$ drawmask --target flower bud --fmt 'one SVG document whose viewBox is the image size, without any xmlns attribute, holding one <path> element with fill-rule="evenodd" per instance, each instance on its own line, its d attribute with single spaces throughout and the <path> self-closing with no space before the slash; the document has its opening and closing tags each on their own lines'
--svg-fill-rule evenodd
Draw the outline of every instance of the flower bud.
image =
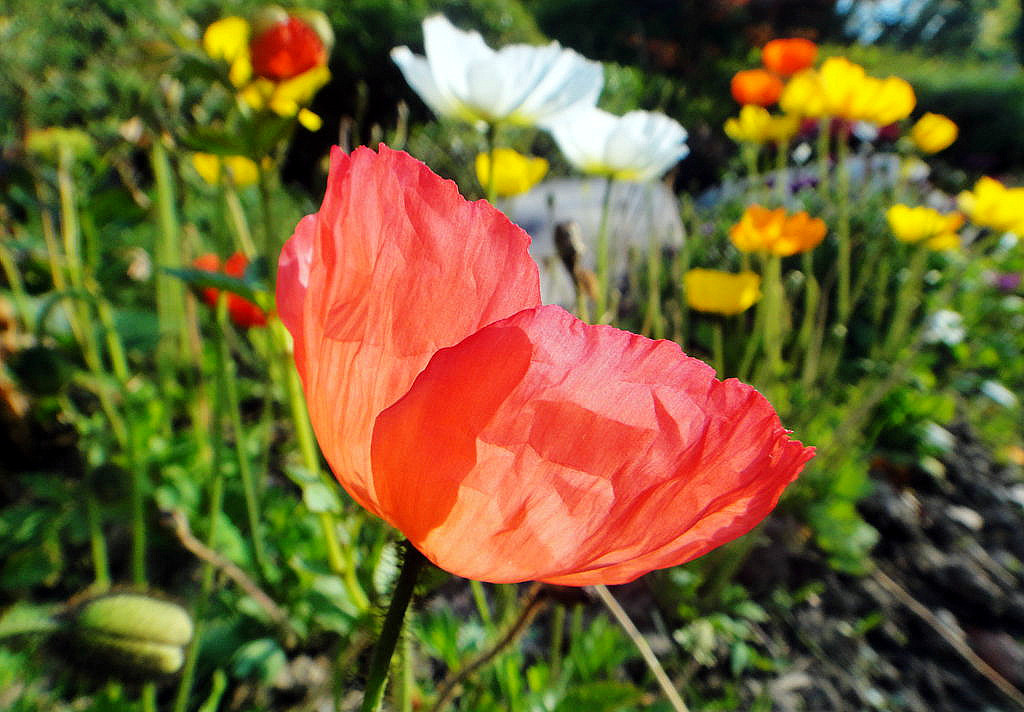
<svg viewBox="0 0 1024 712">
<path fill-rule="evenodd" d="M 188 613 L 177 604 L 140 593 L 117 592 L 85 600 L 69 613 L 64 650 L 71 660 L 86 667 L 133 679 L 144 679 L 177 673 L 183 664 L 185 647 L 192 639 L 194 625 Z"/>
</svg>

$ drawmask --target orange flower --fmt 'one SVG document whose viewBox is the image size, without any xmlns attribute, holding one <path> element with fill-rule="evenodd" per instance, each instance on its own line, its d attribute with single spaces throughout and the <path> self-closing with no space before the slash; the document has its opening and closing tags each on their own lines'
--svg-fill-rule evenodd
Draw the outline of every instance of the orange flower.
<svg viewBox="0 0 1024 712">
<path fill-rule="evenodd" d="M 736 248 L 743 252 L 765 252 L 783 257 L 811 250 L 823 241 L 827 231 L 824 221 L 818 218 L 811 218 L 804 210 L 792 215 L 787 215 L 784 208 L 771 210 L 755 204 L 748 207 L 738 223 L 730 229 L 730 238 Z"/>
<path fill-rule="evenodd" d="M 237 294 L 229 294 L 227 307 L 229 316 L 234 324 L 242 328 L 249 328 L 255 326 L 264 326 L 267 320 L 265 312 L 256 304 Z M 249 262 L 243 253 L 235 252 L 224 264 L 223 271 L 221 267 L 220 258 L 214 254 L 204 254 L 194 260 L 192 264 L 194 268 L 209 272 L 222 272 L 230 277 L 243 278 Z M 216 307 L 220 291 L 212 286 L 201 289 L 201 295 L 204 302 L 212 307 Z"/>
<path fill-rule="evenodd" d="M 816 43 L 803 38 L 788 38 L 769 41 L 762 49 L 762 64 L 769 70 L 779 75 L 788 76 L 812 66 L 816 60 L 818 49 Z"/>
<path fill-rule="evenodd" d="M 540 306 L 538 270 L 528 253 L 529 236 L 484 201 L 466 202 L 454 186 L 408 155 L 382 146 L 379 153 L 360 147 L 349 156 L 334 148 L 326 195 L 320 212 L 302 219 L 281 255 L 277 286 L 278 311 L 294 339 L 295 359 L 320 445 L 338 480 L 360 504 L 396 527 L 431 561 L 457 575 L 494 582 L 537 580 L 566 585 L 625 583 L 651 570 L 682 563 L 747 532 L 769 512 L 814 451 L 790 439 L 771 406 L 756 390 L 735 380 L 717 381 L 710 367 L 687 356 L 673 342 L 652 340 L 607 326 L 590 326 L 556 306 Z"/>
<path fill-rule="evenodd" d="M 775 75 L 763 69 L 752 69 L 736 72 L 731 81 L 731 92 L 734 99 L 739 103 L 744 105 L 751 104 L 766 106 L 773 104 L 779 99 L 783 89 L 782 81 Z"/>
<path fill-rule="evenodd" d="M 285 16 L 254 36 L 250 43 L 251 60 L 254 74 L 279 82 L 293 78 L 315 67 L 327 64 L 327 49 L 315 29 L 301 19 L 295 16 Z"/>
</svg>

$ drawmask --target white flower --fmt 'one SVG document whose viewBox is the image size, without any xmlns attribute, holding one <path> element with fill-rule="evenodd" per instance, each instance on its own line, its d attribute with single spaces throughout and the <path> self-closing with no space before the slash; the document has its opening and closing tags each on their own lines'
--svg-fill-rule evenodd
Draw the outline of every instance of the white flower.
<svg viewBox="0 0 1024 712">
<path fill-rule="evenodd" d="M 657 178 L 687 155 L 689 150 L 685 142 L 688 133 L 678 122 L 659 112 L 632 111 L 620 117 L 596 108 L 587 108 L 562 115 L 545 125 L 553 135 L 561 151 L 574 167 L 586 174 L 603 175 L 619 180 L 634 181 L 645 181 Z"/>
<path fill-rule="evenodd" d="M 569 109 L 595 104 L 603 86 L 603 68 L 599 62 L 587 60 L 572 50 L 564 49 L 557 42 L 541 47 L 519 44 L 507 46 L 498 51 L 489 49 L 478 32 L 465 32 L 455 27 L 442 15 L 433 15 L 422 22 L 426 57 L 414 55 L 407 46 L 395 47 L 390 54 L 410 85 L 436 114 L 460 119 L 472 123 L 534 125 Z"/>
</svg>

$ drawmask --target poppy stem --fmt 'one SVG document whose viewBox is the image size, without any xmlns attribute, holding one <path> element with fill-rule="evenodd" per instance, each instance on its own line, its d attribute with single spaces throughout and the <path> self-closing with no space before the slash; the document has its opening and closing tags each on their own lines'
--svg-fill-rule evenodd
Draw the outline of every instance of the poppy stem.
<svg viewBox="0 0 1024 712">
<path fill-rule="evenodd" d="M 366 712 L 377 712 L 380 708 L 392 659 L 403 625 L 405 613 L 411 601 L 418 575 L 426 560 L 424 556 L 407 541 L 405 545 L 405 553 L 401 570 L 371 661 L 361 711 Z"/>
<path fill-rule="evenodd" d="M 610 317 L 607 313 L 611 289 L 609 232 L 608 227 L 613 179 L 608 175 L 602 202 L 601 214 L 597 238 L 597 249 L 596 260 L 598 287 L 598 291 L 595 309 L 595 322 L 601 324 L 610 322 Z"/>
<path fill-rule="evenodd" d="M 489 123 L 486 138 L 487 143 L 489 167 L 486 191 L 487 200 L 491 205 L 495 205 L 496 195 L 496 154 L 498 126 L 496 123 Z"/>
<path fill-rule="evenodd" d="M 688 712 L 688 708 L 680 696 L 674 685 L 667 675 L 650 646 L 626 612 L 604 584 L 600 584 L 591 587 L 635 645 L 671 704 L 672 708 L 676 712 Z"/>
</svg>

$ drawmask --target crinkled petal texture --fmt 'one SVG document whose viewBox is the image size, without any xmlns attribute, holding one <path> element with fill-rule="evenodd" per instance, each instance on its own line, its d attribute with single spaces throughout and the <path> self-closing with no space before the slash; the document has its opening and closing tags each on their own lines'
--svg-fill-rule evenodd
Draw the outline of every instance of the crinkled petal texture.
<svg viewBox="0 0 1024 712">
<path fill-rule="evenodd" d="M 381 507 L 370 465 L 370 443 L 376 415 L 402 397 L 437 350 L 454 345 L 487 324 L 540 303 L 538 270 L 528 254 L 529 236 L 486 202 L 467 203 L 459 194 L 454 183 L 441 179 L 409 155 L 382 147 L 379 154 L 363 147 L 347 156 L 335 148 L 325 198 L 319 212 L 302 220 L 283 250 L 279 266 L 277 297 L 279 314 L 294 338 L 296 363 L 304 385 L 311 419 L 319 442 L 339 481 L 363 507 L 391 521 Z"/>
<path fill-rule="evenodd" d="M 295 356 L 319 442 L 338 479 L 359 503 L 397 527 L 430 559 L 449 572 L 491 582 L 538 580 L 570 585 L 626 582 L 653 569 L 685 562 L 748 531 L 769 512 L 813 452 L 789 438 L 770 404 L 752 388 L 735 381 L 718 382 L 709 366 L 685 356 L 674 342 L 654 341 L 606 326 L 588 326 L 558 307 L 539 306 L 538 272 L 527 253 L 528 237 L 485 202 L 464 202 L 454 187 L 411 158 L 382 146 L 379 154 L 359 148 L 349 157 L 335 150 L 323 207 L 302 221 L 283 251 L 278 274 L 278 311 L 295 340 Z"/>
<path fill-rule="evenodd" d="M 455 117 L 468 122 L 505 123 L 532 125 L 546 120 L 577 105 L 595 105 L 603 84 L 603 69 L 600 63 L 588 60 L 554 42 L 542 47 L 518 44 L 508 46 L 497 52 L 489 48 L 477 32 L 465 32 L 455 27 L 441 14 L 423 20 L 425 58 L 415 55 L 405 46 L 392 49 L 391 56 L 411 86 L 437 115 Z"/>
<path fill-rule="evenodd" d="M 654 569 L 685 562 L 747 532 L 774 507 L 784 487 L 793 480 L 812 451 L 789 439 L 770 403 L 751 387 L 734 380 L 718 382 L 711 367 L 684 355 L 675 343 L 651 340 L 610 327 L 586 325 L 555 305 L 530 309 L 485 327 L 456 346 L 437 353 L 406 395 L 378 417 L 373 436 L 373 469 L 383 512 L 430 560 L 459 575 L 494 582 L 537 580 L 569 585 L 624 583 Z"/>
</svg>

